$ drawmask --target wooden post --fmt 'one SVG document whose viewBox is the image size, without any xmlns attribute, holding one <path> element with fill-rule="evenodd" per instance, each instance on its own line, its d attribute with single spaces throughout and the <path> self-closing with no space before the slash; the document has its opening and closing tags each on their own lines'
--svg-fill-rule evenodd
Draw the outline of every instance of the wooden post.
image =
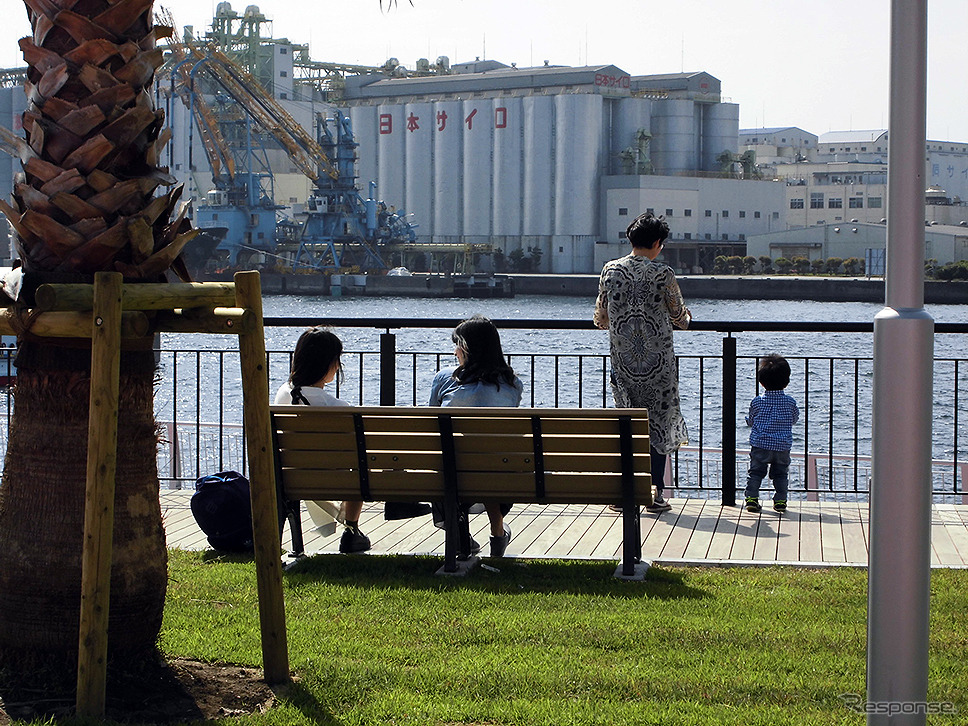
<svg viewBox="0 0 968 726">
<path fill-rule="evenodd" d="M 94 293 L 87 472 L 82 560 L 82 573 L 76 710 L 79 718 L 102 718 L 105 709 L 108 623 L 114 515 L 115 479 L 117 456 L 117 425 L 120 361 L 122 274 L 114 272 L 99 272 L 95 274 Z"/>
<path fill-rule="evenodd" d="M 244 414 L 249 470 L 254 543 L 265 681 L 271 684 L 285 683 L 290 680 L 282 578 L 281 550 L 275 472 L 272 457 L 272 445 L 269 412 L 269 393 L 260 280 L 258 272 L 248 271 L 235 274 L 236 306 L 250 310 L 253 318 L 251 330 L 239 336 Z"/>
</svg>

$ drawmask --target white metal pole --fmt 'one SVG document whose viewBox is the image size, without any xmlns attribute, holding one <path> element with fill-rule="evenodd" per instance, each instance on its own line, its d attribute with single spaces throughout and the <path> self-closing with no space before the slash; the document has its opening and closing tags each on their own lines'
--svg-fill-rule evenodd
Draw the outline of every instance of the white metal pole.
<svg viewBox="0 0 968 726">
<path fill-rule="evenodd" d="M 867 725 L 926 724 L 930 579 L 931 468 L 933 321 L 923 308 L 926 77 L 927 0 L 891 0 L 890 104 L 888 178 L 888 212 L 885 308 L 874 318 L 874 349 L 872 475 L 870 502 L 870 536 L 867 674 Z"/>
</svg>

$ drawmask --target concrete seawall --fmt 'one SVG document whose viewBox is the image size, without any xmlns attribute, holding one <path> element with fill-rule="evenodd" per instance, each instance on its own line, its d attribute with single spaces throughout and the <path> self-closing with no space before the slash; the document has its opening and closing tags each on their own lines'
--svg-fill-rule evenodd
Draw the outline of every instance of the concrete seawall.
<svg viewBox="0 0 968 726">
<path fill-rule="evenodd" d="M 885 293 L 883 279 L 833 277 L 761 276 L 682 276 L 678 278 L 685 298 L 727 299 L 800 300 L 883 303 Z M 342 276 L 335 279 L 340 285 L 332 285 L 330 277 L 323 275 L 309 275 L 262 273 L 263 294 L 396 296 L 434 298 L 467 296 L 466 292 L 455 291 L 454 277 L 416 273 L 411 276 Z M 594 297 L 597 293 L 598 275 L 531 275 L 513 274 L 504 276 L 515 295 L 546 295 L 576 297 Z M 925 302 L 933 304 L 968 304 L 968 281 L 925 281 Z"/>
</svg>

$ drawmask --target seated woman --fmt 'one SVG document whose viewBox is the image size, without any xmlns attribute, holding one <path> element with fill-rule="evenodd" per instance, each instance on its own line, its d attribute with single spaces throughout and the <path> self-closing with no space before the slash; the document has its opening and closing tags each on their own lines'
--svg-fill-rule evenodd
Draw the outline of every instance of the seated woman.
<svg viewBox="0 0 968 726">
<path fill-rule="evenodd" d="M 430 406 L 485 407 L 518 407 L 522 396 L 523 385 L 505 359 L 498 331 L 494 323 L 485 317 L 475 316 L 459 324 L 452 335 L 458 367 L 452 371 L 444 370 L 437 373 L 431 384 Z M 503 557 L 511 537 L 510 529 L 504 522 L 504 517 L 511 508 L 510 504 L 484 503 L 490 522 L 490 557 Z M 472 541 L 471 551 L 479 550 L 479 546 Z"/>
<path fill-rule="evenodd" d="M 342 368 L 340 358 L 343 348 L 341 340 L 331 331 L 317 327 L 305 331 L 298 340 L 294 351 L 289 380 L 278 389 L 274 403 L 279 405 L 340 406 L 350 405 L 324 390 L 326 384 L 342 378 Z M 342 501 L 342 510 L 345 516 L 344 529 L 338 550 L 343 553 L 363 552 L 370 548 L 370 539 L 359 530 L 359 521 L 363 504 L 362 500 Z"/>
</svg>

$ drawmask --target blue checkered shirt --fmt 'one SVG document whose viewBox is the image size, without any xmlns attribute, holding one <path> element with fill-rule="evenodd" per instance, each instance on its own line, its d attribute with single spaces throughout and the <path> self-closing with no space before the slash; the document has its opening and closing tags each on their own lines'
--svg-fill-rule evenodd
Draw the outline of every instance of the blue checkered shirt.
<svg viewBox="0 0 968 726">
<path fill-rule="evenodd" d="M 766 391 L 752 400 L 746 422 L 752 429 L 750 435 L 750 445 L 756 447 L 773 451 L 786 451 L 792 449 L 792 426 L 798 421 L 799 412 L 795 399 L 780 390 L 775 391 Z"/>
</svg>

